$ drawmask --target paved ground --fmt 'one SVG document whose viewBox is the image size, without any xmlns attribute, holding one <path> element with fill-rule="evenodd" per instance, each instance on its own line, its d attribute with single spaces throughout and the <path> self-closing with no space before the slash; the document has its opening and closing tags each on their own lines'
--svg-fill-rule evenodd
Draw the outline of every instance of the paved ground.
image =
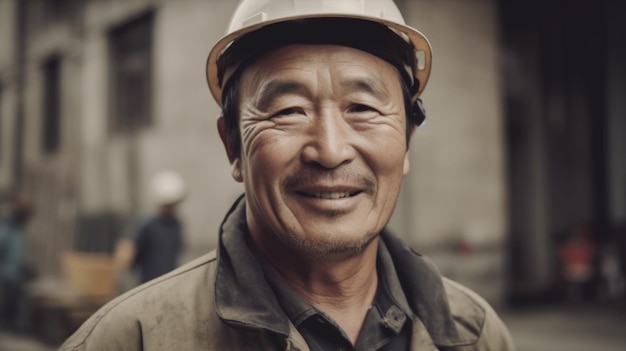
<svg viewBox="0 0 626 351">
<path fill-rule="evenodd" d="M 509 327 L 512 333 L 519 351 L 626 351 L 626 303 L 593 303 L 595 304 L 535 306 L 509 310 L 501 313 L 502 318 Z M 44 345 L 31 338 L 14 336 L 0 331 L 0 351 L 56 351 L 56 347 Z"/>
<path fill-rule="evenodd" d="M 6 332 L 0 331 L 0 351 L 52 351 L 57 349 L 57 347 L 48 346 L 41 343 L 31 338 L 23 336 L 17 336 Z"/>
<path fill-rule="evenodd" d="M 502 317 L 510 329 L 519 351 L 626 351 L 626 303 L 594 303 L 594 304 L 538 306 L 513 310 L 502 313 Z"/>
</svg>

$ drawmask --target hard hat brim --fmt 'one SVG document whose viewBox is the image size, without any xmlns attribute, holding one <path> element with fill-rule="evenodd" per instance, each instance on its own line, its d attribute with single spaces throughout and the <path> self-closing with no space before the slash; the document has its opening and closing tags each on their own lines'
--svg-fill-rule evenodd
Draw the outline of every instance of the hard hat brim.
<svg viewBox="0 0 626 351">
<path fill-rule="evenodd" d="M 222 108 L 222 88 L 219 77 L 217 62 L 219 58 L 230 45 L 233 42 L 245 34 L 258 30 L 268 25 L 298 20 L 320 18 L 336 18 L 357 19 L 379 23 L 388 27 L 413 45 L 416 55 L 419 55 L 417 66 L 414 71 L 414 79 L 419 80 L 419 87 L 412 97 L 413 102 L 420 96 L 424 89 L 430 76 L 432 57 L 432 53 L 430 44 L 424 35 L 414 28 L 384 19 L 361 15 L 337 14 L 328 13 L 330 14 L 322 14 L 302 15 L 280 18 L 263 22 L 243 28 L 228 34 L 223 37 L 214 45 L 207 58 L 206 71 L 207 80 L 211 93 L 218 105 Z"/>
</svg>

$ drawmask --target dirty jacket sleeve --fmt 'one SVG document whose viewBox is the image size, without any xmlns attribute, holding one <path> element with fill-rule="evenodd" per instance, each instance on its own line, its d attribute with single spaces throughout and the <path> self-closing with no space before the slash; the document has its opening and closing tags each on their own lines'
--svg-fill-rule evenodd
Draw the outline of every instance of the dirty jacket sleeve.
<svg viewBox="0 0 626 351">
<path fill-rule="evenodd" d="M 473 291 L 458 283 L 448 279 L 444 278 L 444 284 L 447 291 L 455 290 L 466 295 L 485 311 L 485 318 L 480 330 L 478 333 L 479 337 L 475 344 L 466 346 L 459 347 L 454 351 L 515 351 L 516 349 L 513 340 L 509 331 L 501 319 L 494 310 L 483 298 Z M 455 315 L 461 316 L 464 315 L 463 306 L 455 306 Z"/>
</svg>

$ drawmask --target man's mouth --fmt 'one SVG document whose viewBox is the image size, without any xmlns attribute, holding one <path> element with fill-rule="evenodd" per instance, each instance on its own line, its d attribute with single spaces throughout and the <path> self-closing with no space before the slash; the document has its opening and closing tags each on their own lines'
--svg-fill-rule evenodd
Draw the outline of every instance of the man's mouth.
<svg viewBox="0 0 626 351">
<path fill-rule="evenodd" d="M 285 196 L 296 194 L 304 200 L 309 199 L 309 201 L 324 203 L 323 201 L 314 201 L 317 200 L 341 200 L 348 203 L 348 199 L 356 199 L 362 194 L 373 196 L 376 186 L 375 179 L 355 171 L 347 171 L 349 170 L 324 172 L 317 170 L 305 168 L 286 178 L 281 185 L 281 190 Z"/>
<path fill-rule="evenodd" d="M 360 192 L 359 191 L 349 192 L 330 191 L 326 192 L 298 192 L 304 196 L 324 199 L 337 199 L 349 197 L 356 195 Z"/>
</svg>

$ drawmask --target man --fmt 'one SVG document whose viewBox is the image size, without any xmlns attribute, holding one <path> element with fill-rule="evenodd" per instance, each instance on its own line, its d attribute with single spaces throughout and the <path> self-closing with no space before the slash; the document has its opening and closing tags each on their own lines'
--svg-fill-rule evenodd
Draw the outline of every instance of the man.
<svg viewBox="0 0 626 351">
<path fill-rule="evenodd" d="M 230 33 L 214 46 L 207 63 L 208 84 L 223 112 L 217 124 L 230 161 L 233 179 L 244 184 L 246 194 L 233 205 L 222 224 L 217 251 L 119 298 L 94 315 L 62 348 L 66 350 L 402 350 L 514 350 L 508 332 L 492 309 L 480 297 L 460 285 L 442 278 L 429 260 L 413 251 L 385 229 L 397 200 L 402 179 L 409 172 L 408 145 L 411 134 L 424 117 L 418 98 L 425 86 L 430 68 L 430 45 L 420 33 L 406 25 L 392 1 L 243 1 L 232 19 Z"/>
<path fill-rule="evenodd" d="M 0 227 L 0 283 L 2 302 L 0 305 L 0 325 L 5 326 L 9 329 L 19 329 L 19 312 L 20 312 L 22 289 L 24 283 L 29 277 L 26 255 L 27 246 L 24 229 L 33 212 L 33 208 L 29 200 L 19 199 L 12 204 L 11 212 L 8 218 Z"/>
<path fill-rule="evenodd" d="M 184 182 L 178 173 L 171 171 L 163 171 L 156 174 L 151 181 L 151 188 L 152 200 L 156 207 L 156 213 L 143 221 L 118 243 L 115 254 L 115 260 L 118 270 L 134 267 L 139 270 L 140 283 L 144 283 L 170 271 L 177 266 L 183 240 L 183 232 L 182 225 L 176 213 L 176 207 L 185 197 L 185 187 Z"/>
</svg>

